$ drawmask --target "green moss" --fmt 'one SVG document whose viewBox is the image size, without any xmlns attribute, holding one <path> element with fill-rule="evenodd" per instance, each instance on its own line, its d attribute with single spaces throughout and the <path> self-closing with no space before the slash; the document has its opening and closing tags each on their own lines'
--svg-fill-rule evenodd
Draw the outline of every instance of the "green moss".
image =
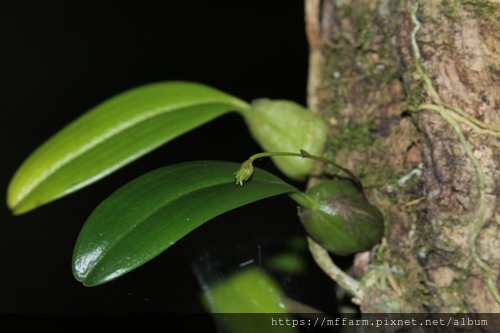
<svg viewBox="0 0 500 333">
<path fill-rule="evenodd" d="M 403 76 L 408 78 L 412 78 L 414 80 L 410 82 L 412 83 L 407 84 L 405 91 L 406 93 L 406 100 L 405 104 L 409 106 L 416 106 L 422 104 L 425 100 L 422 92 L 424 88 L 417 70 L 416 66 L 410 65 L 404 73 Z"/>
<path fill-rule="evenodd" d="M 340 4 L 336 3 L 338 15 L 344 19 L 355 23 L 353 23 L 332 33 L 332 59 L 327 62 L 335 65 L 329 73 L 338 73 L 339 77 L 334 77 L 335 82 L 342 85 L 342 77 L 350 77 L 352 82 L 352 77 L 358 77 L 359 81 L 365 79 L 378 81 L 389 82 L 393 79 L 395 73 L 388 73 L 388 69 L 392 66 L 387 53 L 388 48 L 384 47 L 376 47 L 376 44 L 391 45 L 391 39 L 394 35 L 394 26 L 388 27 L 389 31 L 384 35 L 387 36 L 386 41 L 374 40 L 373 20 L 378 16 L 376 10 L 367 6 L 352 6 L 350 3 L 346 4 Z M 347 69 L 350 73 L 344 73 Z"/>
<path fill-rule="evenodd" d="M 454 17 L 461 11 L 456 9 L 456 6 L 464 6 L 464 8 L 473 11 L 476 18 L 486 15 L 490 15 L 496 13 L 498 10 L 498 6 L 494 4 L 492 0 L 466 0 L 462 1 L 452 0 L 442 0 L 441 2 L 442 12 L 445 16 Z"/>
<path fill-rule="evenodd" d="M 349 3 L 343 3 L 339 1 L 337 4 L 337 10 L 342 10 L 343 12 L 343 17 L 347 18 L 352 16 L 354 12 L 353 6 Z"/>
<path fill-rule="evenodd" d="M 337 161 L 339 157 L 344 158 L 352 158 L 356 161 L 355 165 L 355 169 L 352 170 L 364 184 L 370 188 L 378 187 L 385 184 L 395 184 L 402 175 L 384 162 L 384 158 L 380 155 L 385 151 L 383 143 L 378 137 L 376 132 L 377 128 L 371 121 L 352 124 L 347 126 L 339 127 L 338 131 L 330 136 L 329 149 L 326 157 Z M 413 185 L 409 182 L 418 181 L 419 180 L 411 179 L 406 186 Z"/>
<path fill-rule="evenodd" d="M 377 130 L 375 126 L 372 122 L 368 122 L 364 123 L 353 124 L 342 128 L 340 130 L 334 139 L 334 141 L 341 142 L 343 148 L 352 149 L 372 145 L 375 139 L 371 133 L 371 131 Z"/>
<path fill-rule="evenodd" d="M 484 15 L 489 15 L 494 13 L 497 11 L 497 7 L 491 2 L 487 0 L 478 0 L 471 3 L 474 4 L 474 11 L 475 17 L 480 17 Z"/>
<path fill-rule="evenodd" d="M 453 17 L 456 12 L 456 10 L 454 4 L 452 4 L 450 0 L 442 0 L 441 2 L 442 10 L 443 14 L 450 17 Z"/>
<path fill-rule="evenodd" d="M 384 222 L 386 237 L 388 236 L 387 234 L 390 230 L 393 225 L 397 222 L 397 218 L 391 213 L 390 208 L 386 207 L 387 208 L 383 209 Z"/>
</svg>

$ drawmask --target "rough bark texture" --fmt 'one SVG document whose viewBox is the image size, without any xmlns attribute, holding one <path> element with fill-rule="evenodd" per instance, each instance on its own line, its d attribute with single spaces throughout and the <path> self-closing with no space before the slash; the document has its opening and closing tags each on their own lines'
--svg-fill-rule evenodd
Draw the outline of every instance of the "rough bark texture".
<svg viewBox="0 0 500 333">
<path fill-rule="evenodd" d="M 364 290 L 360 308 L 362 312 L 424 312 L 475 313 L 500 312 L 500 305 L 491 291 L 500 288 L 500 181 L 500 5 L 499 1 L 428 0 L 424 1 L 354 0 L 306 0 L 306 20 L 310 48 L 309 107 L 325 116 L 331 128 L 331 139 L 327 148 L 327 156 L 352 170 L 361 178 L 370 201 L 383 211 L 386 221 L 385 236 L 380 245 L 371 251 L 370 265 L 355 266 Z M 415 39 L 422 56 L 420 63 L 423 73 L 418 71 L 411 39 L 414 26 L 410 14 L 415 2 L 419 2 L 417 17 L 421 24 Z M 407 174 L 406 181 L 397 183 Z M 424 75 L 430 79 L 426 85 Z M 434 87 L 437 97 L 431 94 Z"/>
</svg>

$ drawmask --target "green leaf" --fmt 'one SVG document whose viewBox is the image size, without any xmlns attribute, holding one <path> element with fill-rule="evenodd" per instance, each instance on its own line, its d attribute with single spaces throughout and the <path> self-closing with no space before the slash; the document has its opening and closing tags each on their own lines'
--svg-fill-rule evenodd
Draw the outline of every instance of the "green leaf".
<svg viewBox="0 0 500 333">
<path fill-rule="evenodd" d="M 201 84 L 186 82 L 161 82 L 146 85 L 124 92 L 98 105 L 61 130 L 30 155 L 17 171 L 9 186 L 7 198 L 8 205 L 14 214 L 21 214 L 78 190 L 100 179 L 167 142 L 230 111 L 243 112 L 250 108 L 247 103 L 223 92 Z"/>
<path fill-rule="evenodd" d="M 274 100 L 261 98 L 252 101 L 250 111 L 242 113 L 252 136 L 266 152 L 297 152 L 303 149 L 312 155 L 322 155 L 326 143 L 328 132 L 327 124 L 322 117 L 310 110 L 294 102 L 286 100 Z M 312 170 L 313 160 L 305 158 L 275 156 L 271 158 L 277 167 L 288 177 L 295 180 L 304 181 Z"/>
<path fill-rule="evenodd" d="M 260 267 L 250 267 L 240 269 L 228 277 L 205 288 L 202 295 L 202 303 L 209 312 L 216 313 L 287 313 L 284 303 L 285 296 L 279 285 Z"/>
<path fill-rule="evenodd" d="M 270 173 L 256 168 L 251 181 L 242 186 L 235 185 L 233 173 L 241 166 L 235 163 L 212 161 L 197 161 L 168 166 L 148 173 L 130 182 L 118 190 L 100 204 L 89 217 L 82 229 L 75 246 L 73 257 L 73 271 L 75 278 L 88 286 L 98 285 L 116 278 L 138 267 L 158 255 L 194 229 L 213 218 L 225 212 L 258 200 L 285 193 L 294 192 L 298 190 Z"/>
<path fill-rule="evenodd" d="M 300 274 L 304 273 L 307 269 L 307 263 L 305 259 L 301 254 L 290 252 L 286 252 L 275 255 L 269 259 L 267 265 L 274 270 L 279 271 L 290 274 L 290 273 L 295 274 Z"/>
<path fill-rule="evenodd" d="M 202 303 L 209 312 L 213 313 L 218 322 L 227 332 L 236 333 L 270 332 L 289 333 L 298 332 L 297 325 L 278 325 L 278 318 L 285 322 L 291 323 L 294 318 L 284 305 L 286 296 L 279 285 L 262 269 L 258 267 L 245 267 L 227 278 L 212 285 L 205 289 L 202 295 Z M 273 318 L 276 323 L 273 325 Z"/>
</svg>

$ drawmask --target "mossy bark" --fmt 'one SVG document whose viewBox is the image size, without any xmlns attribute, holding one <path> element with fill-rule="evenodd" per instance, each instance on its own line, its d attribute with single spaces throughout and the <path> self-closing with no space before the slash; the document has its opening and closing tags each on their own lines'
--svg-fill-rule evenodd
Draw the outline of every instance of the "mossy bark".
<svg viewBox="0 0 500 333">
<path fill-rule="evenodd" d="M 310 68 L 308 89 L 309 107 L 323 115 L 331 127 L 326 156 L 355 172 L 364 184 L 369 200 L 383 212 L 385 219 L 385 236 L 380 244 L 370 252 L 370 264 L 355 265 L 364 292 L 360 307 L 361 312 L 420 312 L 477 313 L 500 312 L 500 305 L 493 295 L 500 289 L 500 144 L 500 1 L 416 0 L 401 1 L 379 0 L 306 0 L 306 28 L 310 45 Z M 420 6 L 415 18 L 422 24 L 412 44 L 412 32 L 416 25 L 410 14 L 417 1 Z M 421 52 L 421 59 L 416 59 L 415 46 Z"/>
</svg>

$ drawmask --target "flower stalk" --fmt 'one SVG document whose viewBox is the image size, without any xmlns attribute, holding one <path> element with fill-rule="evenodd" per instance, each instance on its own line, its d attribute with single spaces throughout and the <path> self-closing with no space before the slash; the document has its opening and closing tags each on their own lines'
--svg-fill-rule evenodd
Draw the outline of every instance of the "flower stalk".
<svg viewBox="0 0 500 333">
<path fill-rule="evenodd" d="M 300 153 L 286 152 L 263 152 L 252 155 L 249 159 L 242 163 L 241 167 L 234 173 L 237 185 L 243 186 L 243 183 L 249 179 L 253 173 L 253 161 L 260 158 L 267 157 L 282 156 L 297 157 L 306 158 L 322 162 L 333 166 L 339 169 L 349 176 L 354 183 L 361 188 L 361 184 L 359 180 L 350 170 L 343 167 L 332 161 L 320 156 L 312 155 L 305 151 L 301 149 Z"/>
</svg>

